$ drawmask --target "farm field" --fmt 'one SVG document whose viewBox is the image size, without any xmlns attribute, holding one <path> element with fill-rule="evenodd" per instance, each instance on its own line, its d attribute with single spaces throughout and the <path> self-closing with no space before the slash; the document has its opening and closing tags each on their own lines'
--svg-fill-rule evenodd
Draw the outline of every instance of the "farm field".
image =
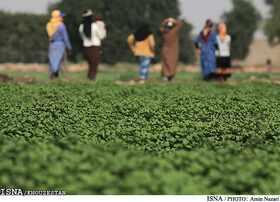
<svg viewBox="0 0 280 202">
<path fill-rule="evenodd" d="M 0 84 L 0 154 L 1 158 L 0 171 L 0 188 L 20 188 L 24 190 L 66 190 L 68 194 L 198 194 L 278 194 L 280 186 L 280 158 L 279 154 L 280 122 L 280 91 L 279 84 L 256 81 L 235 84 L 195 82 L 191 83 L 175 83 L 167 85 L 148 83 L 137 85 L 117 85 L 109 74 L 100 72 L 100 77 L 107 74 L 109 79 L 99 80 L 95 83 L 63 82 L 41 82 L 31 85 L 24 85 L 16 83 Z M 191 76 L 200 78 L 198 73 Z"/>
<path fill-rule="evenodd" d="M 250 81 L 254 80 L 259 81 L 273 82 L 280 83 L 280 72 L 269 73 L 257 72 L 249 72 L 245 73 L 234 73 L 229 80 L 229 84 L 233 83 L 234 84 L 242 82 Z M 110 81 L 129 81 L 138 77 L 138 72 L 129 70 L 124 72 L 120 71 L 99 71 L 97 75 L 96 82 L 105 80 Z M 6 75 L 13 79 L 28 77 L 32 78 L 38 82 L 43 82 L 47 81 L 48 74 L 47 72 L 27 71 L 0 71 L 0 75 Z M 197 82 L 202 80 L 200 73 L 194 72 L 178 72 L 172 83 L 185 82 Z M 72 81 L 85 82 L 87 73 L 86 71 L 70 71 L 68 74 L 67 79 L 63 79 L 60 75 L 61 80 L 66 81 Z M 153 81 L 161 82 L 161 72 L 151 72 L 148 77 Z"/>
</svg>

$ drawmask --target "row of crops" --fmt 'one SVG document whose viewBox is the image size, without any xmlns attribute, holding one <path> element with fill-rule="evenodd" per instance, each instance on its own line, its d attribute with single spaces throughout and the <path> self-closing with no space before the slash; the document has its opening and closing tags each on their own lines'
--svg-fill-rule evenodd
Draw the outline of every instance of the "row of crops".
<svg viewBox="0 0 280 202">
<path fill-rule="evenodd" d="M 150 83 L 132 86 L 121 86 L 109 81 L 101 81 L 95 84 L 52 82 L 27 86 L 14 83 L 0 84 L 0 159 L 0 188 L 20 188 L 24 190 L 66 190 L 68 194 L 279 194 L 280 182 L 280 148 L 278 143 L 280 136 L 280 89 L 278 84 L 255 82 L 234 85 L 198 82 L 193 84 L 180 83 L 167 85 Z"/>
</svg>

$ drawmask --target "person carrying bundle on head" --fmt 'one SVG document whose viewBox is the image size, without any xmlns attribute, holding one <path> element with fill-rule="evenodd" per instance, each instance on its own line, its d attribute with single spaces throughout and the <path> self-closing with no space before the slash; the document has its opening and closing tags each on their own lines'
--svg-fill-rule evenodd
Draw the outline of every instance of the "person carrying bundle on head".
<svg viewBox="0 0 280 202">
<path fill-rule="evenodd" d="M 83 19 L 83 23 L 79 26 L 79 30 L 80 36 L 83 41 L 83 45 L 85 50 L 87 60 L 89 65 L 87 79 L 89 81 L 95 81 L 98 69 L 99 61 L 100 63 L 101 47 L 101 40 L 104 39 L 104 33 L 102 33 L 102 31 L 98 26 L 93 20 L 93 17 L 94 13 L 89 9 L 82 14 Z"/>
<path fill-rule="evenodd" d="M 168 82 L 170 82 L 175 75 L 176 74 L 179 57 L 179 38 L 178 34 L 183 25 L 184 24 L 180 21 L 176 20 L 172 18 L 169 18 L 164 20 L 159 29 L 162 34 L 164 39 L 162 51 L 162 77 L 163 81 Z"/>
</svg>

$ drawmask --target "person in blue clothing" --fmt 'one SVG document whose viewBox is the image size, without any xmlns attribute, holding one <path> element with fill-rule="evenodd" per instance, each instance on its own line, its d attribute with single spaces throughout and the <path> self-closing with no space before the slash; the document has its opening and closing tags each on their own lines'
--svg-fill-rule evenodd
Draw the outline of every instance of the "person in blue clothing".
<svg viewBox="0 0 280 202">
<path fill-rule="evenodd" d="M 217 36 L 216 31 L 213 30 L 213 25 L 214 25 L 213 21 L 209 19 L 208 21 L 207 19 L 205 26 L 199 35 L 196 37 L 195 42 L 195 46 L 197 50 L 197 54 L 200 59 L 201 73 L 205 81 L 211 81 L 215 79 L 216 71 L 216 58 L 215 51 L 217 50 L 219 56 L 219 50 L 217 40 Z"/>
<path fill-rule="evenodd" d="M 51 15 L 52 15 L 51 21 L 47 23 L 46 28 L 50 43 L 49 46 L 49 61 L 50 65 L 49 76 L 49 80 L 51 80 L 55 77 L 58 77 L 59 68 L 62 61 L 64 55 L 65 47 L 67 48 L 68 52 L 68 54 L 71 54 L 72 47 L 69 39 L 67 30 L 65 24 L 63 23 L 65 15 L 67 14 L 65 14 L 58 10 L 54 10 Z"/>
</svg>

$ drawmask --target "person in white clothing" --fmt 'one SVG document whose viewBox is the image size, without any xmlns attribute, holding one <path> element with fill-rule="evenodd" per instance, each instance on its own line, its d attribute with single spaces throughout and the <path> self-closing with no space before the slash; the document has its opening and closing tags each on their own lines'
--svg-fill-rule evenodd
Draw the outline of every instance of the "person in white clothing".
<svg viewBox="0 0 280 202">
<path fill-rule="evenodd" d="M 101 41 L 103 37 L 101 30 L 98 28 L 97 24 L 93 22 L 93 13 L 90 9 L 86 11 L 82 14 L 83 19 L 83 23 L 79 26 L 79 32 L 81 37 L 83 41 L 83 45 L 85 49 L 85 51 L 89 66 L 88 73 L 88 81 L 95 81 L 96 76 L 100 59 L 101 45 Z"/>
<path fill-rule="evenodd" d="M 226 24 L 222 23 L 218 26 L 219 33 L 217 36 L 217 40 L 219 49 L 219 53 L 220 54 L 216 53 L 217 62 L 216 73 L 216 81 L 220 82 L 225 81 L 230 77 L 232 72 L 231 65 L 230 49 L 231 43 L 231 39 L 230 35 L 227 34 L 227 29 Z"/>
</svg>

